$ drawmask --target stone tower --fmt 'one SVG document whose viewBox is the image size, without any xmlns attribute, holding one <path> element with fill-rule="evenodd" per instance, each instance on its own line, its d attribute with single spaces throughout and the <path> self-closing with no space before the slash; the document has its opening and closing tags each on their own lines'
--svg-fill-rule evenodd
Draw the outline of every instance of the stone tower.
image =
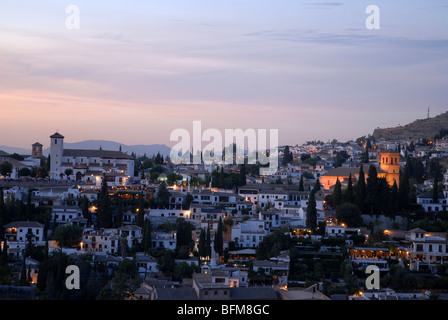
<svg viewBox="0 0 448 320">
<path fill-rule="evenodd" d="M 63 153 L 63 142 L 64 136 L 57 132 L 56 133 L 50 136 L 51 140 L 50 151 L 50 178 L 53 179 L 60 179 L 61 170 L 61 166 Z"/>
<path fill-rule="evenodd" d="M 38 142 L 37 142 L 32 145 L 32 158 L 41 158 L 42 156 L 42 149 L 43 145 Z"/>
<path fill-rule="evenodd" d="M 380 154 L 380 169 L 381 169 L 386 172 L 386 178 L 390 186 L 392 186 L 395 180 L 399 188 L 400 163 L 399 165 L 400 155 L 401 154 L 394 152 L 383 152 L 381 153 Z"/>
</svg>

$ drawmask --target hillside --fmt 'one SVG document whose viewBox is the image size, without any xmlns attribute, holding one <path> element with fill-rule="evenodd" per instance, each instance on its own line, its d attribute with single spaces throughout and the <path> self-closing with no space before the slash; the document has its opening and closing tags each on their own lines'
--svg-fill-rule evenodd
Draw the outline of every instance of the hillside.
<svg viewBox="0 0 448 320">
<path fill-rule="evenodd" d="M 416 141 L 420 138 L 426 138 L 430 139 L 434 137 L 434 135 L 438 133 L 440 129 L 448 129 L 448 111 L 437 116 L 431 118 L 423 119 L 419 119 L 412 122 L 404 126 L 399 126 L 392 128 L 374 129 L 373 136 L 377 141 L 382 140 L 396 141 L 403 140 L 410 140 Z"/>
</svg>

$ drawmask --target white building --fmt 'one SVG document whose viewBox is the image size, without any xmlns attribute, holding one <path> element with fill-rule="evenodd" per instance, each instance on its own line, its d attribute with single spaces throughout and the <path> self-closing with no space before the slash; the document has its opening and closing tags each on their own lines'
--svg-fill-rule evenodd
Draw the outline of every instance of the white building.
<svg viewBox="0 0 448 320">
<path fill-rule="evenodd" d="M 122 239 L 125 239 L 126 248 L 129 249 L 142 242 L 143 237 L 142 234 L 142 228 L 134 225 L 127 225 L 117 229 L 103 229 L 99 230 L 89 229 L 85 229 L 81 246 L 81 249 L 86 252 L 94 252 L 112 254 L 120 254 L 122 247 Z"/>
<path fill-rule="evenodd" d="M 53 206 L 52 209 L 51 217 L 51 221 L 57 225 L 54 226 L 58 226 L 66 224 L 71 224 L 73 220 L 82 217 L 82 211 L 79 207 L 75 206 L 66 206 L 60 205 L 62 206 Z"/>
<path fill-rule="evenodd" d="M 158 272 L 159 272 L 157 260 L 153 257 L 148 255 L 145 255 L 137 254 L 135 259 L 138 270 L 139 273 L 142 279 L 146 279 L 146 276 L 154 274 Z"/>
<path fill-rule="evenodd" d="M 281 224 L 289 223 L 290 227 L 305 227 L 306 225 L 306 211 L 299 205 L 286 205 L 282 207 L 281 212 Z"/>
<path fill-rule="evenodd" d="M 440 193 L 438 194 L 438 198 L 436 202 L 433 201 L 433 196 L 432 192 L 426 192 L 418 195 L 417 198 L 417 203 L 421 205 L 427 213 L 428 212 L 438 212 L 446 209 L 447 205 L 447 196 L 446 194 L 448 191 L 443 192 L 445 193 Z"/>
<path fill-rule="evenodd" d="M 174 250 L 176 248 L 177 242 L 176 233 L 172 232 L 168 233 L 164 232 L 152 232 L 151 235 L 152 248 L 162 248 Z"/>
<path fill-rule="evenodd" d="M 102 176 L 106 173 L 106 178 L 109 184 L 116 185 L 123 185 L 127 184 L 129 179 L 134 176 L 134 159 L 129 155 L 121 151 L 99 150 L 71 149 L 64 149 L 64 136 L 57 132 L 50 136 L 51 140 L 50 151 L 50 179 L 60 179 L 66 175 L 66 170 L 70 169 L 72 173 L 68 178 L 78 181 L 101 183 Z"/>
<path fill-rule="evenodd" d="M 410 271 L 418 271 L 427 270 L 434 273 L 437 272 L 437 267 L 448 262 L 447 242 L 445 237 L 428 233 L 424 230 L 418 228 L 410 230 L 405 236 L 406 244 L 406 258 L 410 260 Z"/>
<path fill-rule="evenodd" d="M 270 209 L 265 211 L 261 211 L 259 215 L 259 219 L 263 222 L 264 228 L 266 230 L 269 232 L 273 229 L 279 228 L 282 224 L 281 215 L 281 211 L 277 209 L 273 208 Z"/>
<path fill-rule="evenodd" d="M 264 223 L 263 221 L 251 218 L 236 225 L 232 227 L 231 232 L 231 240 L 235 242 L 236 246 L 241 247 L 257 247 L 263 239 L 267 234 L 267 232 L 264 227 Z"/>
<path fill-rule="evenodd" d="M 172 217 L 179 218 L 190 219 L 191 215 L 190 214 L 190 210 L 174 209 L 149 209 L 149 213 L 148 216 L 151 217 Z"/>
<path fill-rule="evenodd" d="M 117 229 L 119 230 L 119 234 L 117 235 L 121 236 L 119 237 L 126 236 L 127 243 L 127 247 L 130 248 L 142 242 L 143 239 L 142 228 L 135 225 L 127 225 Z"/>
<path fill-rule="evenodd" d="M 4 230 L 5 236 L 7 242 L 8 254 L 12 254 L 17 257 L 21 257 L 22 253 L 26 246 L 28 239 L 29 235 L 31 236 L 30 239 L 34 246 L 44 246 L 45 244 L 44 225 L 35 221 L 16 221 L 8 224 L 4 226 Z"/>
<path fill-rule="evenodd" d="M 325 234 L 328 236 L 333 236 L 331 237 L 337 236 L 341 236 L 341 237 L 345 236 L 345 227 L 340 225 L 326 225 L 325 230 Z"/>
<path fill-rule="evenodd" d="M 271 206 L 275 206 L 277 208 L 281 209 L 282 205 L 282 201 L 287 201 L 288 199 L 288 192 L 284 190 L 264 190 L 259 192 L 258 197 L 259 203 L 259 207 L 264 208 L 265 208 L 270 204 Z"/>
</svg>

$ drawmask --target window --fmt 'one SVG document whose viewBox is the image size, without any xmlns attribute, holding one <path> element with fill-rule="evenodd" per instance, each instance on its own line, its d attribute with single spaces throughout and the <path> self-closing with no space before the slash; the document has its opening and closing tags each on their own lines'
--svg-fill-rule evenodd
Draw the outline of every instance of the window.
<svg viewBox="0 0 448 320">
<path fill-rule="evenodd" d="M 55 139 L 55 144 L 57 144 L 57 139 Z"/>
</svg>

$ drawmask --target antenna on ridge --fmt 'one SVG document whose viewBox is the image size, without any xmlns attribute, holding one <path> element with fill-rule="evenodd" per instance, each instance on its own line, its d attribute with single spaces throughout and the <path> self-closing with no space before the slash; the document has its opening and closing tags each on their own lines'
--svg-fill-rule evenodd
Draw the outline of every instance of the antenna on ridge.
<svg viewBox="0 0 448 320">
<path fill-rule="evenodd" d="M 430 106 L 428 106 L 427 117 L 429 120 L 430 116 Z"/>
</svg>

